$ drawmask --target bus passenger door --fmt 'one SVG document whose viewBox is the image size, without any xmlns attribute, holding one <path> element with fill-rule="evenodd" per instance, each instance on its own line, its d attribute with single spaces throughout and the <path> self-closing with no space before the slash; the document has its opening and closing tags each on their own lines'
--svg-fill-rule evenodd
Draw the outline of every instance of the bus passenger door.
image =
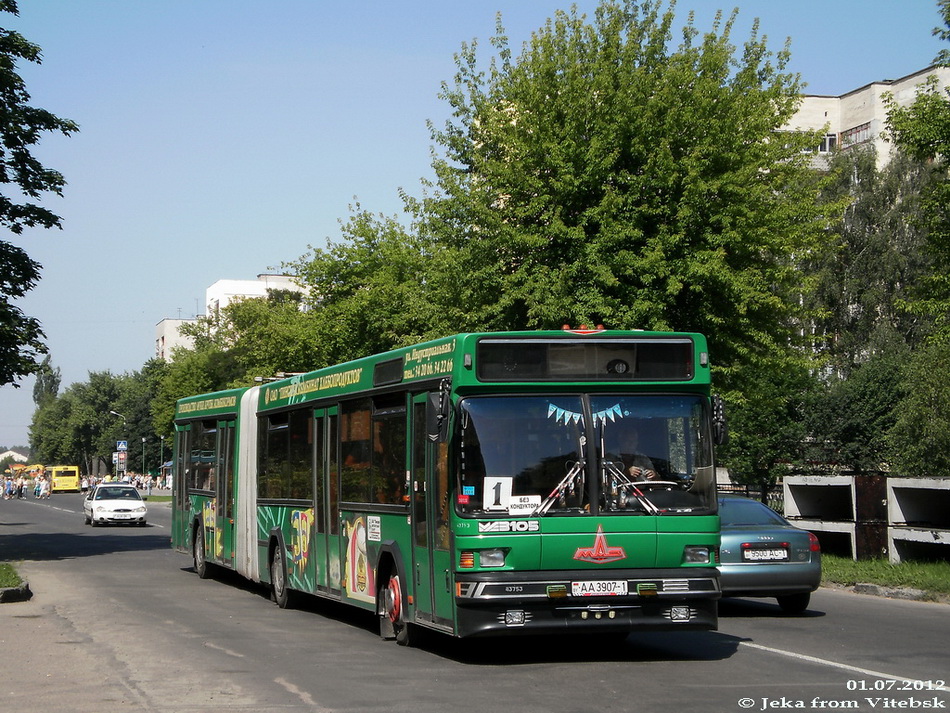
<svg viewBox="0 0 950 713">
<path fill-rule="evenodd" d="M 215 510 L 214 537 L 215 551 L 209 554 L 211 559 L 229 568 L 233 568 L 234 556 L 234 503 L 235 420 L 218 422 L 216 452 L 216 470 L 218 474 L 215 492 Z"/>
<path fill-rule="evenodd" d="M 316 591 L 335 597 L 341 597 L 341 557 L 339 495 L 339 420 L 337 407 L 314 410 L 315 485 L 314 490 L 314 533 L 313 538 Z"/>
<path fill-rule="evenodd" d="M 412 397 L 411 505 L 414 603 L 417 618 L 451 629 L 453 618 L 453 604 L 449 542 L 447 443 L 432 443 L 427 437 L 427 413 L 429 394 L 422 394 Z"/>
<path fill-rule="evenodd" d="M 190 533 L 191 520 L 190 499 L 188 495 L 188 477 L 187 466 L 190 447 L 191 424 L 176 425 L 173 461 L 172 541 L 174 547 L 180 551 L 190 552 L 192 545 Z"/>
</svg>

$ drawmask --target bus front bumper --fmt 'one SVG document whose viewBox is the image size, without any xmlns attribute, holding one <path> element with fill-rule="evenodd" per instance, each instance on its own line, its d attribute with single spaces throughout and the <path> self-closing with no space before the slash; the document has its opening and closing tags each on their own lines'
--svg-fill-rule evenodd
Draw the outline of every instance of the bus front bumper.
<svg viewBox="0 0 950 713">
<path fill-rule="evenodd" d="M 526 635 L 559 632 L 611 632 L 665 630 L 716 630 L 718 625 L 717 602 L 721 595 L 717 570 L 713 568 L 652 570 L 616 570 L 597 573 L 572 571 L 531 573 L 517 572 L 458 574 L 456 578 L 457 634 L 463 637 L 490 635 Z M 609 595 L 590 594 L 606 584 L 618 588 L 621 593 Z"/>
</svg>

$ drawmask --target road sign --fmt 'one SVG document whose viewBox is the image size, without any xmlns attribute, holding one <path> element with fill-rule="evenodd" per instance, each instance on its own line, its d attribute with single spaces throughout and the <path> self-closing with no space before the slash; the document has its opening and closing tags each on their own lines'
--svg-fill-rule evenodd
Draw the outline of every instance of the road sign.
<svg viewBox="0 0 950 713">
<path fill-rule="evenodd" d="M 128 442 L 125 440 L 119 440 L 121 441 L 117 441 L 117 451 L 127 451 L 128 449 Z"/>
</svg>

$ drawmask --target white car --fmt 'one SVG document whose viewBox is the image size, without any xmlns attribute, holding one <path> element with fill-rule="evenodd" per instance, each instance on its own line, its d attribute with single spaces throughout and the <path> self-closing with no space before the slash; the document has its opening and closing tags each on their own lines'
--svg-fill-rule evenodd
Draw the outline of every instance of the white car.
<svg viewBox="0 0 950 713">
<path fill-rule="evenodd" d="M 85 523 L 94 526 L 105 524 L 136 524 L 140 526 L 146 526 L 147 506 L 138 491 L 133 485 L 124 483 L 101 483 L 90 491 L 83 502 L 83 507 Z"/>
</svg>

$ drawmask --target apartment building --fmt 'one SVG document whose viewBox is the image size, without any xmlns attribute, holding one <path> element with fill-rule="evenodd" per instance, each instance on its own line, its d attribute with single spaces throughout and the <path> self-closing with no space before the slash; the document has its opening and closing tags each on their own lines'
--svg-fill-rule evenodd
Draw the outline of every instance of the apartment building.
<svg viewBox="0 0 950 713">
<path fill-rule="evenodd" d="M 950 67 L 930 67 L 898 79 L 876 81 L 838 96 L 805 95 L 797 113 L 787 127 L 791 130 L 824 130 L 825 134 L 818 151 L 819 156 L 835 149 L 847 150 L 859 146 L 872 146 L 877 150 L 878 166 L 888 163 L 894 146 L 883 138 L 887 114 L 885 95 L 889 94 L 901 106 L 908 106 L 914 102 L 919 88 L 931 76 L 935 76 L 939 87 L 945 91 L 950 85 Z"/>
</svg>

